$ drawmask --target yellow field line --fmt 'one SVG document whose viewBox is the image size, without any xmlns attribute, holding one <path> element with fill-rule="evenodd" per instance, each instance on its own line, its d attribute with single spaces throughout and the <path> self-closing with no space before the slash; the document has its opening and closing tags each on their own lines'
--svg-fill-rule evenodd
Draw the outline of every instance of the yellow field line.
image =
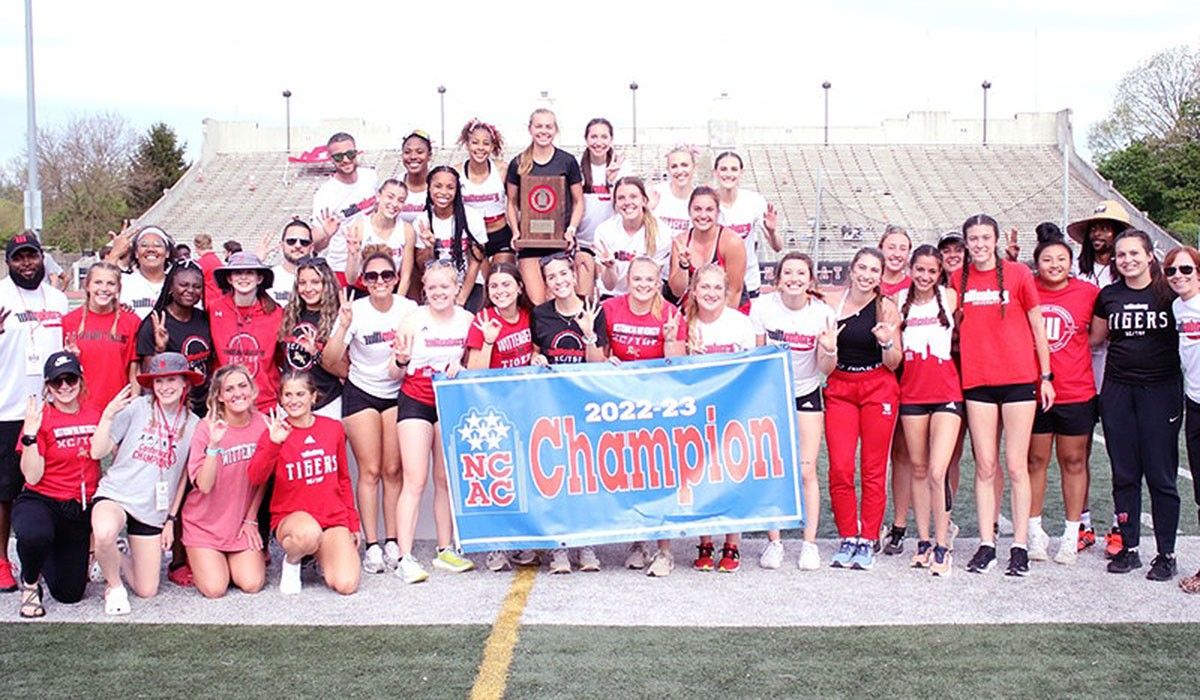
<svg viewBox="0 0 1200 700">
<path fill-rule="evenodd" d="M 514 649 L 517 643 L 520 621 L 538 570 L 534 567 L 519 567 L 486 643 L 480 667 L 470 696 L 472 700 L 497 700 L 503 697 Z"/>
</svg>

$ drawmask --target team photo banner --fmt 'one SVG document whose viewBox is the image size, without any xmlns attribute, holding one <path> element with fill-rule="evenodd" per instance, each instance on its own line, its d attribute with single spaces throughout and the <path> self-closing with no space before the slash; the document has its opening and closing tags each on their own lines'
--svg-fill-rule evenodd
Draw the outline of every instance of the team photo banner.
<svg viewBox="0 0 1200 700">
<path fill-rule="evenodd" d="M 802 526 L 804 519 L 788 349 L 763 347 L 748 352 L 613 364 L 601 363 L 507 370 L 463 371 L 454 380 L 440 376 L 434 382 L 458 545 L 466 552 L 563 547 Z"/>
</svg>

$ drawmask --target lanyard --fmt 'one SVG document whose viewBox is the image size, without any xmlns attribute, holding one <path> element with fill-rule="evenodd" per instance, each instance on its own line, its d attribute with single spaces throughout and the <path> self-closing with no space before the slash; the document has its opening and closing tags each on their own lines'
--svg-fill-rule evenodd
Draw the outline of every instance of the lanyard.
<svg viewBox="0 0 1200 700">
<path fill-rule="evenodd" d="M 182 423 L 186 420 L 186 414 L 187 410 L 182 400 L 173 424 L 169 422 L 161 404 L 156 399 L 155 404 L 155 422 L 158 423 L 161 418 L 161 425 L 168 428 L 167 443 L 167 450 L 168 460 L 164 460 L 164 463 L 159 465 L 160 471 L 160 478 L 163 478 L 164 472 L 172 466 L 167 463 L 174 455 L 174 445 Z"/>
</svg>

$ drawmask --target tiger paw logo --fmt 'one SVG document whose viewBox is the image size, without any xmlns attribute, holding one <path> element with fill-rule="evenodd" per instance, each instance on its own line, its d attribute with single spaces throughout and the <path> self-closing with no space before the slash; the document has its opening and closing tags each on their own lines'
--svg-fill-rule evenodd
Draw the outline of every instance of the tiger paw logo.
<svg viewBox="0 0 1200 700">
<path fill-rule="evenodd" d="M 483 413 L 472 407 L 460 420 L 454 430 L 459 449 L 459 474 L 462 484 L 461 499 L 463 512 L 482 509 L 507 509 L 517 505 L 513 456 L 515 425 L 502 413 L 489 406 Z"/>
</svg>

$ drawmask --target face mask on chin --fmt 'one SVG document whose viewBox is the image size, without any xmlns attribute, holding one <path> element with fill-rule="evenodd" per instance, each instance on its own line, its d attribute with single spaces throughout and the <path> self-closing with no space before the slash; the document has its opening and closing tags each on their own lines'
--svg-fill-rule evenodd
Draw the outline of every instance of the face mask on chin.
<svg viewBox="0 0 1200 700">
<path fill-rule="evenodd" d="M 16 271 L 16 269 L 10 262 L 9 267 L 9 276 L 18 287 L 31 291 L 38 288 L 45 279 L 45 268 L 44 263 L 38 265 L 34 275 L 30 278 L 25 277 Z"/>
</svg>

